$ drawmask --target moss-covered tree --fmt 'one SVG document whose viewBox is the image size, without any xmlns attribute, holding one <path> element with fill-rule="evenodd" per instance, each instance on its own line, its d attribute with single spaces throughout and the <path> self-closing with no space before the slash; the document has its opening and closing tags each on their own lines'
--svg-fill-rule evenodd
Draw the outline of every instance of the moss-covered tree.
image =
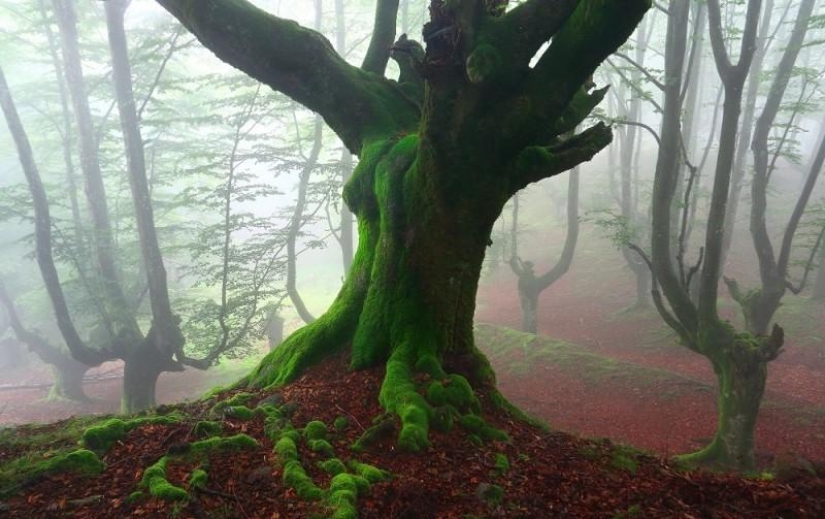
<svg viewBox="0 0 825 519">
<path fill-rule="evenodd" d="M 650 5 L 649 0 L 529 0 L 504 13 L 503 3 L 478 0 L 432 0 L 429 21 L 422 30 L 426 50 L 421 56 L 408 41 L 393 53 L 402 70 L 399 83 L 383 76 L 395 37 L 398 0 L 377 1 L 374 33 L 361 68 L 347 64 L 322 35 L 263 11 L 244 0 L 157 0 L 220 58 L 320 114 L 360 162 L 344 189 L 344 199 L 358 221 L 359 245 L 343 288 L 327 312 L 291 336 L 243 381 L 256 387 L 287 383 L 323 357 L 347 348 L 353 370 L 385 363 L 386 374 L 379 398 L 384 409 L 401 417 L 399 446 L 417 451 L 427 444 L 432 405 L 420 394 L 416 374 L 433 379 L 433 396 L 449 371 L 452 388 L 491 386 L 494 381 L 488 363 L 473 345 L 472 323 L 478 281 L 492 226 L 508 198 L 528 184 L 560 173 L 593 156 L 612 140 L 609 128 L 599 124 L 571 137 L 561 137 L 576 127 L 604 95 L 605 90 L 587 91 L 594 68 L 627 38 Z M 529 64 L 546 42 L 552 41 L 533 67 Z"/>
</svg>

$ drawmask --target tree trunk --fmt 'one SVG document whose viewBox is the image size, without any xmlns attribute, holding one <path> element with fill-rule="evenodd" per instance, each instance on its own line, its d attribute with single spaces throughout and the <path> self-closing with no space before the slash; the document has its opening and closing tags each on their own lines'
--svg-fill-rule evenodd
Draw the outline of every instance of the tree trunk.
<svg viewBox="0 0 825 519">
<path fill-rule="evenodd" d="M 818 271 L 812 294 L 812 299 L 816 301 L 825 301 L 825 246 L 823 246 L 820 251 L 819 258 L 819 264 Z"/>
<path fill-rule="evenodd" d="M 767 364 L 773 358 L 764 356 L 764 344 L 749 334 L 733 334 L 733 330 L 726 324 L 718 323 L 719 334 L 712 334 L 707 338 L 708 346 L 715 352 L 708 356 L 717 378 L 718 387 L 717 406 L 718 417 L 717 428 L 711 443 L 700 451 L 679 457 L 683 460 L 735 468 L 746 471 L 755 469 L 754 440 L 756 422 L 767 379 Z M 767 341 L 777 340 L 775 336 Z"/>
<path fill-rule="evenodd" d="M 528 293 L 520 289 L 519 292 L 521 309 L 523 318 L 522 321 L 522 331 L 529 333 L 536 334 L 538 333 L 537 321 L 538 305 L 538 294 L 534 293 Z"/>
<path fill-rule="evenodd" d="M 367 150 L 345 191 L 345 198 L 359 222 L 359 243 L 351 271 L 337 298 L 326 313 L 291 336 L 264 361 L 249 381 L 254 386 L 265 386 L 292 380 L 306 367 L 325 355 L 350 345 L 353 369 L 361 369 L 387 362 L 387 375 L 381 390 L 380 400 L 386 410 L 400 414 L 403 425 L 399 438 L 400 445 L 416 451 L 426 445 L 429 406 L 416 391 L 412 382 L 414 371 L 422 372 L 439 381 L 446 376 L 442 368 L 461 363 L 460 374 L 477 384 L 490 382 L 491 373 L 485 370 L 487 363 L 476 350 L 473 341 L 473 320 L 476 293 L 484 256 L 492 226 L 507 197 L 499 195 L 495 206 L 487 198 L 451 197 L 431 182 L 433 166 L 415 160 L 418 136 L 410 135 L 395 143 L 380 143 Z M 476 174 L 477 169 L 467 166 L 463 174 Z"/>
<path fill-rule="evenodd" d="M 156 406 L 156 387 L 158 379 L 168 361 L 163 359 L 161 354 L 152 344 L 147 347 L 141 347 L 133 348 L 133 354 L 124 359 L 124 374 L 121 401 L 121 413 L 132 413 L 142 410 L 151 408 Z"/>
<path fill-rule="evenodd" d="M 66 399 L 78 402 L 88 401 L 89 399 L 85 393 L 83 386 L 84 377 L 89 368 L 84 364 L 80 363 L 67 356 L 63 362 L 53 363 L 51 366 L 54 378 L 54 382 L 49 395 L 48 399 Z"/>
</svg>

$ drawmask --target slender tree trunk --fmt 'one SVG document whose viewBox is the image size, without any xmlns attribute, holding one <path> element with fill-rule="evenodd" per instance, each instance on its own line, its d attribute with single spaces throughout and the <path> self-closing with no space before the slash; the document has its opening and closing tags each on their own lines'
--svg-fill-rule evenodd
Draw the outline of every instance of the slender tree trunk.
<svg viewBox="0 0 825 519">
<path fill-rule="evenodd" d="M 49 395 L 49 399 L 66 399 L 78 402 L 83 402 L 89 400 L 85 393 L 83 385 L 84 377 L 89 368 L 84 364 L 80 363 L 69 357 L 65 357 L 65 362 L 51 364 L 54 381 L 52 388 Z"/>
<path fill-rule="evenodd" d="M 103 317 L 106 322 L 106 326 L 113 340 L 121 327 L 130 329 L 130 333 L 139 333 L 135 322 L 115 309 L 127 308 L 128 304 L 119 281 L 119 274 L 116 266 L 114 238 L 108 208 L 106 193 L 99 161 L 97 140 L 94 130 L 83 73 L 78 39 L 76 14 L 72 0 L 53 0 L 57 22 L 60 32 L 67 83 L 74 110 L 80 147 L 81 168 L 84 176 L 86 197 L 93 223 L 93 238 L 97 260 L 97 265 L 103 291 L 106 296 L 107 310 Z"/>
<path fill-rule="evenodd" d="M 797 19 L 779 63 L 764 108 L 755 125 L 752 147 L 754 155 L 754 176 L 751 186 L 751 205 L 750 228 L 759 264 L 761 286 L 757 291 L 741 297 L 742 305 L 749 331 L 761 335 L 767 334 L 772 319 L 785 293 L 793 238 L 819 176 L 825 149 L 825 143 L 822 144 L 793 210 L 792 216 L 785 229 L 782 244 L 776 257 L 767 227 L 767 195 L 771 170 L 768 159 L 769 155 L 768 142 L 770 130 L 773 126 L 809 25 L 809 20 L 814 8 L 814 0 L 803 0 L 800 4 Z"/>
<path fill-rule="evenodd" d="M 723 240 L 722 257 L 721 261 L 724 266 L 733 238 L 737 218 L 741 192 L 744 182 L 745 173 L 748 168 L 747 152 L 749 148 L 755 118 L 757 97 L 759 92 L 759 88 L 763 75 L 762 64 L 767 53 L 768 43 L 768 37 L 773 9 L 773 0 L 766 0 L 759 32 L 757 39 L 757 49 L 754 56 L 747 86 L 747 91 L 740 128 L 741 128 L 733 166 L 730 193 L 726 213 Z"/>
<path fill-rule="evenodd" d="M 820 250 L 818 263 L 819 262 L 818 272 L 812 293 L 812 299 L 821 302 L 825 301 L 825 245 Z"/>
</svg>

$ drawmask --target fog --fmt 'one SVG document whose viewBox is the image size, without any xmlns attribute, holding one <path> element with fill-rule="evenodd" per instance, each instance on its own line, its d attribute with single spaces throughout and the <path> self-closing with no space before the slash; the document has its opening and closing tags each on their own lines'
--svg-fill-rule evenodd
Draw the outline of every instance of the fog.
<svg viewBox="0 0 825 519">
<path fill-rule="evenodd" d="M 629 41 L 601 65 L 591 80 L 610 89 L 578 131 L 602 121 L 613 128 L 613 142 L 577 169 L 579 192 L 571 201 L 570 172 L 532 183 L 506 204 L 490 236 L 475 303 L 476 341 L 496 370 L 499 388 L 512 402 L 556 428 L 591 437 L 607 437 L 667 456 L 701 449 L 715 435 L 719 381 L 704 346 L 695 344 L 680 305 L 692 300 L 701 315 L 713 280 L 719 285 L 713 305 L 721 321 L 762 340 L 781 325 L 785 340 L 770 360 L 756 430 L 756 458 L 764 465 L 784 451 L 825 464 L 825 186 L 820 178 L 825 133 L 825 6 L 816 2 L 804 25 L 796 23 L 802 1 L 764 1 L 749 71 L 742 79 L 741 111 L 730 151 L 722 131 L 724 100 L 731 95 L 746 21 L 742 2 L 722 2 L 721 36 L 732 70 L 716 64 L 706 9 L 691 3 L 678 91 L 667 100 L 674 48 L 666 47 L 668 18 L 676 17 L 677 6 L 654 6 Z M 341 193 L 359 160 L 310 110 L 218 59 L 155 2 L 133 1 L 124 14 L 136 118 L 150 204 L 135 201 L 118 101 L 103 2 L 75 2 L 82 85 L 68 69 L 66 24 L 46 1 L 0 0 L 0 64 L 31 148 L 50 210 L 51 250 L 68 314 L 61 318 L 38 263 L 34 199 L 10 125 L 0 124 L 0 425 L 53 421 L 74 415 L 120 412 L 125 369 L 118 340 L 133 333 L 145 337 L 159 320 L 153 282 L 164 278 L 172 313 L 180 318 L 180 369 L 158 371 L 153 405 L 197 398 L 213 386 L 229 384 L 250 371 L 282 339 L 322 315 L 338 296 L 359 240 Z M 349 63 L 359 65 L 367 53 L 375 3 L 350 0 L 337 12 L 333 1 L 254 1 L 272 14 L 318 29 Z M 428 2 L 402 0 L 397 32 L 419 40 Z M 151 208 L 161 257 L 149 264 L 140 209 Z M 76 360 L 67 347 L 67 330 L 72 327 L 93 361 Z M 668 173 L 675 179 L 671 203 L 661 211 L 659 184 Z M 86 96 L 90 126 L 79 123 L 77 95 Z M 729 177 L 728 195 L 713 198 L 720 174 Z M 796 56 L 786 52 L 800 25 L 805 27 Z M 674 112 L 680 126 L 674 139 L 664 120 Z M 385 76 L 398 80 L 400 67 L 391 59 Z M 721 221 L 711 216 L 720 199 L 724 202 Z M 656 248 L 655 238 L 668 242 L 665 258 Z M 107 272 L 104 251 L 110 253 L 114 271 Z M 718 165 L 729 152 L 730 166 L 722 172 Z M 718 263 L 717 273 L 707 273 L 710 260 Z M 88 176 L 99 169 L 99 187 Z M 654 227 L 669 211 L 669 223 Z M 716 247 L 707 233 L 721 237 Z"/>
</svg>

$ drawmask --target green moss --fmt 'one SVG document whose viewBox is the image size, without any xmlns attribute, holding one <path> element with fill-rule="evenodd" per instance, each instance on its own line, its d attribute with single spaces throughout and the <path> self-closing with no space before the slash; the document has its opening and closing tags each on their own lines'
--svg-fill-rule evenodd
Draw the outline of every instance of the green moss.
<svg viewBox="0 0 825 519">
<path fill-rule="evenodd" d="M 150 495 L 166 501 L 183 501 L 188 500 L 189 496 L 185 490 L 170 483 L 166 478 L 166 471 L 167 457 L 164 456 L 157 462 L 145 470 L 141 481 L 141 485 L 149 490 Z"/>
<path fill-rule="evenodd" d="M 430 420 L 430 424 L 433 429 L 443 433 L 449 432 L 453 428 L 455 415 L 458 415 L 457 411 L 452 406 L 445 405 L 432 409 Z"/>
<path fill-rule="evenodd" d="M 348 420 L 345 416 L 340 416 L 335 419 L 333 423 L 333 427 L 335 431 L 340 432 L 344 430 L 348 425 Z"/>
<path fill-rule="evenodd" d="M 305 427 L 303 432 L 304 436 L 307 440 L 324 440 L 327 438 L 328 430 L 327 426 L 321 421 L 314 420 L 307 423 Z"/>
<path fill-rule="evenodd" d="M 193 428 L 193 435 L 198 438 L 206 438 L 219 435 L 222 431 L 223 428 L 221 423 L 216 421 L 198 421 Z"/>
<path fill-rule="evenodd" d="M 473 83 L 480 83 L 489 77 L 494 75 L 503 65 L 503 59 L 499 50 L 489 44 L 483 44 L 477 46 L 469 55 L 466 62 L 466 70 L 468 79 Z"/>
<path fill-rule="evenodd" d="M 424 373 L 437 380 L 445 379 L 447 376 L 442 367 L 441 364 L 435 356 L 430 354 L 424 354 L 426 355 L 421 355 L 416 363 L 415 368 L 416 372 Z"/>
<path fill-rule="evenodd" d="M 442 382 L 440 381 L 433 382 L 429 385 L 427 393 L 427 400 L 435 406 L 450 405 L 461 411 L 471 411 L 476 412 L 480 411 L 480 405 L 478 400 L 475 396 L 472 388 L 467 379 L 460 375 L 453 374 Z"/>
<path fill-rule="evenodd" d="M 205 487 L 208 479 L 208 474 L 205 470 L 198 468 L 193 471 L 190 476 L 189 481 L 189 488 L 201 488 Z"/>
<path fill-rule="evenodd" d="M 626 471 L 635 475 L 638 470 L 638 463 L 636 451 L 630 448 L 622 446 L 619 446 L 614 449 L 610 463 L 613 468 Z"/>
<path fill-rule="evenodd" d="M 337 475 L 332 479 L 327 499 L 327 503 L 333 510 L 332 517 L 341 518 L 357 517 L 356 502 L 359 490 L 356 482 L 352 475 L 344 473 Z"/>
<path fill-rule="evenodd" d="M 290 461 L 295 461 L 298 457 L 296 442 L 291 438 L 287 436 L 282 436 L 275 445 L 274 450 L 278 455 L 281 462 L 285 464 Z"/>
<path fill-rule="evenodd" d="M 355 443 L 351 446 L 352 450 L 361 451 L 369 447 L 378 441 L 394 433 L 396 429 L 394 418 L 388 414 L 378 416 L 374 421 L 374 424 L 367 429 Z"/>
<path fill-rule="evenodd" d="M 307 474 L 303 467 L 298 461 L 293 459 L 289 461 L 284 465 L 283 472 L 283 481 L 285 485 L 294 489 L 297 495 L 303 499 L 310 500 L 316 500 L 321 498 L 323 493 L 320 488 L 318 488 Z"/>
<path fill-rule="evenodd" d="M 55 456 L 54 458 L 44 461 L 42 465 L 42 473 L 48 473 L 70 471 L 81 474 L 92 475 L 101 473 L 105 468 L 104 464 L 95 453 L 84 449 L 80 449 L 61 455 Z"/>
<path fill-rule="evenodd" d="M 213 437 L 192 443 L 190 451 L 191 455 L 196 456 L 211 452 L 230 452 L 256 448 L 259 444 L 255 439 L 245 434 L 242 433 L 227 437 Z"/>
<path fill-rule="evenodd" d="M 110 418 L 91 426 L 84 431 L 81 438 L 81 443 L 86 447 L 96 451 L 105 452 L 115 443 L 124 439 L 129 431 L 139 426 L 152 424 L 159 425 L 173 425 L 181 422 L 182 416 L 176 413 L 173 413 L 166 416 L 159 416 L 141 417 L 126 421 L 119 418 Z"/>
<path fill-rule="evenodd" d="M 313 440 L 308 440 L 307 444 L 312 451 L 328 455 L 334 455 L 334 450 L 332 446 L 328 441 L 321 439 L 315 439 Z"/>
<path fill-rule="evenodd" d="M 245 406 L 241 405 L 239 406 L 228 406 L 223 409 L 223 414 L 225 417 L 232 418 L 244 421 L 248 421 L 254 418 L 256 412 Z"/>
<path fill-rule="evenodd" d="M 127 497 L 126 502 L 128 504 L 133 504 L 144 499 L 146 494 L 142 491 L 134 491 Z"/>
<path fill-rule="evenodd" d="M 476 435 L 485 441 L 491 441 L 495 440 L 500 441 L 509 441 L 509 437 L 502 431 L 488 425 L 480 416 L 469 414 L 468 415 L 464 415 L 459 418 L 459 425 L 467 431 Z"/>
<path fill-rule="evenodd" d="M 392 477 L 390 473 L 386 471 L 369 464 L 359 462 L 355 460 L 351 460 L 348 464 L 353 471 L 371 484 L 390 479 Z"/>
<path fill-rule="evenodd" d="M 83 433 L 81 440 L 83 445 L 90 449 L 98 451 L 106 451 L 115 443 L 124 439 L 130 429 L 124 420 L 117 418 L 112 418 L 90 427 Z"/>
<path fill-rule="evenodd" d="M 499 485 L 482 483 L 477 487 L 477 496 L 481 499 L 489 506 L 494 507 L 500 506 L 503 502 L 504 498 L 504 491 Z"/>
<path fill-rule="evenodd" d="M 501 453 L 496 453 L 494 465 L 496 470 L 502 475 L 506 473 L 510 468 L 510 464 L 507 456 Z"/>
<path fill-rule="evenodd" d="M 334 476 L 342 473 L 346 472 L 346 467 L 340 459 L 336 458 L 332 458 L 321 462 L 318 462 L 318 466 L 324 471 Z"/>
</svg>

